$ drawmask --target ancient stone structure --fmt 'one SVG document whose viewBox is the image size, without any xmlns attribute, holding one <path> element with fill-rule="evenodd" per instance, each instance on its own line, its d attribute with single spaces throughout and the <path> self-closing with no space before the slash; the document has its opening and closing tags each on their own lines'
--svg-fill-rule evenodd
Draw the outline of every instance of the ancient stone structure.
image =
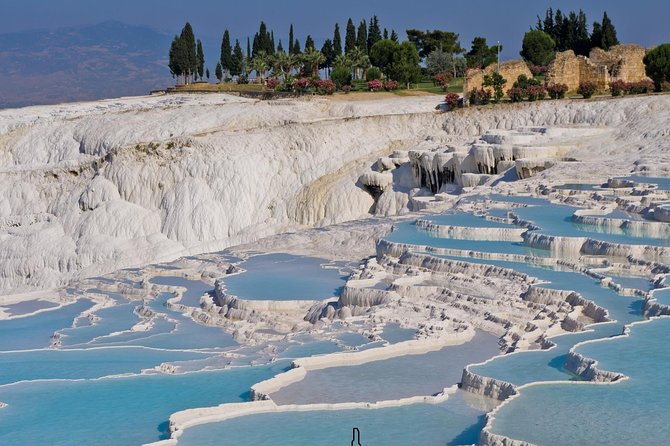
<svg viewBox="0 0 670 446">
<path fill-rule="evenodd" d="M 500 74 L 507 80 L 502 90 L 507 91 L 517 79 L 519 75 L 523 74 L 530 78 L 532 75 L 526 63 L 520 60 L 514 60 L 501 63 L 500 66 Z M 469 92 L 473 90 L 482 88 L 484 76 L 495 72 L 497 68 L 497 64 L 493 64 L 483 69 L 476 69 L 468 70 L 464 83 L 463 91 L 467 94 Z M 486 87 L 488 89 L 492 91 L 492 88 Z"/>
<path fill-rule="evenodd" d="M 575 55 L 571 49 L 557 54 L 553 62 L 549 67 L 546 78 L 547 84 L 558 83 L 566 84 L 570 91 L 576 91 L 581 82 L 588 81 L 596 83 L 599 90 L 608 90 L 610 82 L 620 80 L 628 82 L 634 82 L 647 79 L 643 60 L 645 49 L 637 45 L 617 45 L 606 51 L 595 47 L 591 52 L 589 57 Z"/>
</svg>

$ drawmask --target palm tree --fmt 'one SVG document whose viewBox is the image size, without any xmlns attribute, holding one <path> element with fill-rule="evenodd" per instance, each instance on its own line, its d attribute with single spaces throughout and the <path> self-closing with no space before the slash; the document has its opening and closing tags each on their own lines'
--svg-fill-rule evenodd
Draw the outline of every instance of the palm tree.
<svg viewBox="0 0 670 446">
<path fill-rule="evenodd" d="M 256 72 L 257 75 L 260 79 L 260 83 L 263 83 L 264 78 L 267 71 L 269 67 L 269 57 L 265 51 L 259 51 L 253 58 L 251 61 L 251 69 Z"/>
<path fill-rule="evenodd" d="M 275 74 L 279 73 L 283 79 L 285 78 L 287 73 L 289 73 L 293 67 L 295 63 L 295 59 L 294 55 L 290 55 L 283 51 L 277 53 L 272 57 L 271 66 L 272 64 L 273 73 Z"/>
<path fill-rule="evenodd" d="M 348 56 L 344 54 L 341 54 L 336 56 L 333 62 L 333 67 L 344 66 L 349 68 L 353 67 L 351 61 Z"/>
<path fill-rule="evenodd" d="M 313 78 L 318 76 L 319 65 L 325 61 L 325 56 L 319 51 L 310 47 L 303 55 L 303 58 L 306 64 L 308 64 L 310 69 L 311 73 L 310 73 Z"/>
<path fill-rule="evenodd" d="M 363 52 L 360 48 L 356 46 L 347 54 L 351 62 L 354 73 L 353 73 L 355 78 L 359 79 L 363 77 L 366 69 L 370 66 L 370 61 L 368 55 Z M 360 70 L 362 70 L 364 74 L 360 75 Z"/>
</svg>

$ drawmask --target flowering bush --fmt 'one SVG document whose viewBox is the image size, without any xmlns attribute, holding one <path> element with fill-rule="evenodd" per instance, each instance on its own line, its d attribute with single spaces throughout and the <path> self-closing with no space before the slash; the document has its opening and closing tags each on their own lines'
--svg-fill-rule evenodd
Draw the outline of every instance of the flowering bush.
<svg viewBox="0 0 670 446">
<path fill-rule="evenodd" d="M 546 74 L 548 70 L 547 66 L 536 65 L 532 65 L 528 67 L 530 68 L 529 69 L 533 75 L 533 76 L 537 76 L 544 75 Z"/>
<path fill-rule="evenodd" d="M 374 92 L 378 91 L 383 87 L 382 82 L 378 79 L 376 79 L 371 81 L 367 82 L 367 86 L 370 91 Z"/>
<path fill-rule="evenodd" d="M 508 95 L 512 102 L 521 102 L 526 94 L 526 90 L 520 87 L 513 87 L 507 91 L 507 95 Z"/>
<path fill-rule="evenodd" d="M 547 86 L 547 90 L 550 98 L 555 99 L 563 99 L 569 88 L 566 84 L 551 84 Z"/>
<path fill-rule="evenodd" d="M 336 88 L 335 83 L 331 80 L 318 80 L 312 82 L 316 89 L 318 94 L 327 95 L 331 95 L 335 92 Z"/>
<path fill-rule="evenodd" d="M 474 89 L 470 92 L 469 97 L 470 102 L 479 105 L 488 104 L 490 101 L 493 93 L 489 90 L 481 88 L 482 89 Z"/>
<path fill-rule="evenodd" d="M 529 101 L 532 101 L 544 99 L 547 93 L 546 89 L 540 85 L 530 85 L 526 90 L 526 94 Z"/>
<path fill-rule="evenodd" d="M 576 92 L 583 96 L 583 98 L 587 99 L 593 96 L 597 91 L 597 85 L 593 82 L 588 81 L 584 81 L 579 84 L 579 86 Z"/>
<path fill-rule="evenodd" d="M 370 81 L 382 78 L 382 74 L 378 67 L 371 67 L 366 71 L 365 75 L 366 81 Z"/>
<path fill-rule="evenodd" d="M 448 93 L 445 97 L 445 102 L 450 110 L 452 110 L 459 107 L 461 104 L 459 95 L 455 93 Z"/>
<path fill-rule="evenodd" d="M 343 88 L 341 88 L 344 93 L 347 94 L 351 91 L 352 87 L 350 86 L 352 85 L 346 84 L 341 87 Z"/>
<path fill-rule="evenodd" d="M 626 82 L 622 80 L 616 80 L 618 81 L 610 82 L 609 85 L 612 96 L 621 96 L 625 94 L 630 92 L 631 88 L 631 84 Z"/>
<path fill-rule="evenodd" d="M 293 80 L 292 85 L 293 91 L 298 92 L 304 93 L 308 91 L 311 85 L 311 83 L 309 79 L 305 77 Z"/>
<path fill-rule="evenodd" d="M 448 89 L 449 83 L 452 79 L 452 74 L 447 72 L 443 72 L 441 73 L 437 73 L 433 78 L 433 82 L 435 86 L 437 86 L 441 87 L 444 92 Z"/>
<path fill-rule="evenodd" d="M 651 80 L 643 80 L 636 82 L 630 83 L 630 92 L 633 94 L 645 94 L 654 91 L 654 84 Z"/>
<path fill-rule="evenodd" d="M 266 86 L 268 89 L 275 90 L 281 83 L 281 81 L 277 78 L 268 78 L 266 82 Z"/>
<path fill-rule="evenodd" d="M 391 91 L 396 90 L 400 87 L 399 86 L 398 82 L 392 80 L 388 80 L 388 81 L 383 82 L 383 87 L 385 91 Z"/>
</svg>

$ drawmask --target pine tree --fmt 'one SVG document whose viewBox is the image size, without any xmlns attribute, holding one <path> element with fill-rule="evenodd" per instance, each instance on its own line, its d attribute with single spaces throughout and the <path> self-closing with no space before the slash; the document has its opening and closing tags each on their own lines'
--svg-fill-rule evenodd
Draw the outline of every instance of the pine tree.
<svg viewBox="0 0 670 446">
<path fill-rule="evenodd" d="M 326 39 L 322 47 L 320 52 L 324 55 L 324 61 L 319 68 L 326 69 L 329 76 L 329 71 L 332 66 L 336 55 L 335 54 L 332 42 L 330 39 Z"/>
<path fill-rule="evenodd" d="M 384 28 L 383 33 L 383 38 L 384 40 L 388 40 L 389 38 L 389 34 L 387 28 Z"/>
<path fill-rule="evenodd" d="M 356 31 L 355 27 L 351 18 L 349 18 L 346 28 L 345 41 L 345 54 L 349 54 L 353 49 L 356 45 Z"/>
<path fill-rule="evenodd" d="M 617 37 L 615 28 L 608 16 L 606 12 L 604 12 L 603 18 L 601 23 L 602 35 L 601 43 L 600 47 L 605 50 L 609 50 L 612 46 L 620 44 Z"/>
<path fill-rule="evenodd" d="M 274 54 L 276 46 L 275 44 L 275 40 L 273 31 L 271 29 L 270 36 L 270 49 L 269 54 Z"/>
<path fill-rule="evenodd" d="M 337 22 L 335 25 L 333 39 L 333 51 L 336 57 L 337 56 L 342 54 L 342 44 L 340 30 L 339 25 Z"/>
<path fill-rule="evenodd" d="M 356 44 L 366 55 L 368 53 L 367 38 L 367 25 L 365 20 L 362 20 L 359 25 L 358 30 Z"/>
<path fill-rule="evenodd" d="M 224 32 L 222 40 L 221 49 L 220 62 L 222 69 L 229 72 L 231 68 L 232 62 L 232 47 L 231 45 L 229 31 L 226 29 Z"/>
<path fill-rule="evenodd" d="M 199 77 L 201 81 L 203 79 L 204 71 L 204 55 L 202 43 L 200 39 L 198 39 L 197 42 L 197 71 L 198 77 Z"/>
<path fill-rule="evenodd" d="M 230 74 L 233 76 L 238 76 L 243 73 L 244 63 L 244 57 L 242 49 L 238 39 L 236 39 L 231 61 Z M 249 41 L 247 37 L 247 45 Z"/>
<path fill-rule="evenodd" d="M 399 40 L 398 35 L 395 30 L 392 30 L 391 34 L 390 39 L 391 40 L 397 43 L 398 43 Z"/>
<path fill-rule="evenodd" d="M 208 67 L 206 70 L 206 77 L 209 82 L 210 76 L 210 72 Z"/>
<path fill-rule="evenodd" d="M 315 43 L 311 35 L 309 35 L 306 37 L 305 46 L 305 51 L 313 50 L 317 49 L 315 47 Z"/>
<path fill-rule="evenodd" d="M 293 26 L 291 23 L 289 31 L 288 54 L 294 54 L 294 33 Z"/>
<path fill-rule="evenodd" d="M 300 55 L 302 52 L 300 42 L 297 38 L 294 43 L 294 55 Z"/>
<path fill-rule="evenodd" d="M 219 82 L 221 82 L 223 78 L 223 71 L 222 67 L 220 63 L 217 63 L 215 70 L 215 75 Z"/>
<path fill-rule="evenodd" d="M 277 46 L 276 52 L 284 52 L 284 50 L 281 39 L 279 39 Z"/>
<path fill-rule="evenodd" d="M 382 40 L 382 36 L 380 28 L 378 19 L 375 14 L 370 20 L 370 24 L 368 32 L 367 42 L 368 52 L 376 42 Z"/>
</svg>

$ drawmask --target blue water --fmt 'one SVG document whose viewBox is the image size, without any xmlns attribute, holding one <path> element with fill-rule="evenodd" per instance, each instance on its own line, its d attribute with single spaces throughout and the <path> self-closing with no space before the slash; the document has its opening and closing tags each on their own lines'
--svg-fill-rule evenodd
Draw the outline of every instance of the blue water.
<svg viewBox="0 0 670 446">
<path fill-rule="evenodd" d="M 597 190 L 601 189 L 601 184 L 576 183 L 575 183 L 568 183 L 552 187 L 555 189 L 562 190 L 573 190 L 586 191 Z"/>
<path fill-rule="evenodd" d="M 128 330 L 140 321 L 140 318 L 134 313 L 137 303 L 123 303 L 114 306 L 98 310 L 94 314 L 101 319 L 88 326 L 63 329 L 58 332 L 62 335 L 61 342 L 63 346 L 75 346 L 88 343 L 92 341 L 97 337 Z"/>
<path fill-rule="evenodd" d="M 670 393 L 670 376 L 667 365 L 670 361 L 670 350 L 667 346 L 667 335 L 670 331 L 670 318 L 663 318 L 644 324 L 633 326 L 630 337 L 618 337 L 604 342 L 592 343 L 578 347 L 577 352 L 598 360 L 600 369 L 623 373 L 631 378 L 612 385 L 585 384 L 581 385 L 557 384 L 533 386 L 522 390 L 522 394 L 499 411 L 493 425 L 493 432 L 506 435 L 512 438 L 549 446 L 570 444 L 639 445 L 663 444 L 670 435 L 670 415 L 668 408 Z"/>
<path fill-rule="evenodd" d="M 361 444 L 367 446 L 391 446 L 398 445 L 446 446 L 476 443 L 478 434 L 484 423 L 484 411 L 471 407 L 467 400 L 470 396 L 459 392 L 440 404 L 421 404 L 387 409 L 295 412 L 253 415 L 224 422 L 203 425 L 188 429 L 179 440 L 179 446 L 205 446 L 225 444 L 264 446 L 286 446 L 303 445 L 338 446 L 351 444 L 352 427 L 358 427 L 361 435 Z"/>
<path fill-rule="evenodd" d="M 513 225 L 488 220 L 482 217 L 481 217 L 466 213 L 460 212 L 459 213 L 430 215 L 423 217 L 419 217 L 422 219 L 427 220 L 439 225 L 452 226 L 479 227 L 477 228 L 506 228 L 513 227 Z"/>
<path fill-rule="evenodd" d="M 186 288 L 186 292 L 184 292 L 180 301 L 181 304 L 186 306 L 200 308 L 200 299 L 202 295 L 213 291 L 213 286 L 199 280 L 192 280 L 181 277 L 173 276 L 158 276 L 151 279 L 151 282 L 160 285 L 177 286 Z"/>
<path fill-rule="evenodd" d="M 402 328 L 399 324 L 387 323 L 382 331 L 381 336 L 383 339 L 391 344 L 397 343 L 414 339 L 416 330 L 407 328 Z"/>
<path fill-rule="evenodd" d="M 663 289 L 654 290 L 653 292 L 653 296 L 657 301 L 658 303 L 666 305 L 670 305 L 670 288 L 665 288 Z"/>
<path fill-rule="evenodd" d="M 43 310 L 56 307 L 60 304 L 48 301 L 40 300 L 30 300 L 12 304 L 4 305 L 2 306 L 10 316 L 17 316 L 30 314 L 40 310 Z"/>
<path fill-rule="evenodd" d="M 625 177 L 619 177 L 621 178 L 634 181 L 638 183 L 647 183 L 656 184 L 659 190 L 670 190 L 670 178 L 660 177 L 651 177 L 636 175 L 632 175 Z"/>
<path fill-rule="evenodd" d="M 314 300 L 337 296 L 347 277 L 341 275 L 337 268 L 323 268 L 327 261 L 322 259 L 284 254 L 255 255 L 239 265 L 247 271 L 241 274 L 224 277 L 224 282 L 227 292 L 244 299 L 255 300 Z"/>
<path fill-rule="evenodd" d="M 0 400 L 9 405 L 0 411 L 0 445 L 39 445 L 78 446 L 89 441 L 99 446 L 117 446 L 137 445 L 166 438 L 168 417 L 174 412 L 193 407 L 205 407 L 227 402 L 244 401 L 248 396 L 248 389 L 256 382 L 267 379 L 286 368 L 286 362 L 265 366 L 211 372 L 201 372 L 178 375 L 160 375 L 94 380 L 37 382 L 0 387 Z"/>
<path fill-rule="evenodd" d="M 75 318 L 82 312 L 91 308 L 94 304 L 88 299 L 79 299 L 74 303 L 54 310 L 46 311 L 30 317 L 0 321 L 0 350 L 5 351 L 45 348 L 50 345 L 52 335 L 58 330 L 71 326 Z"/>
</svg>

